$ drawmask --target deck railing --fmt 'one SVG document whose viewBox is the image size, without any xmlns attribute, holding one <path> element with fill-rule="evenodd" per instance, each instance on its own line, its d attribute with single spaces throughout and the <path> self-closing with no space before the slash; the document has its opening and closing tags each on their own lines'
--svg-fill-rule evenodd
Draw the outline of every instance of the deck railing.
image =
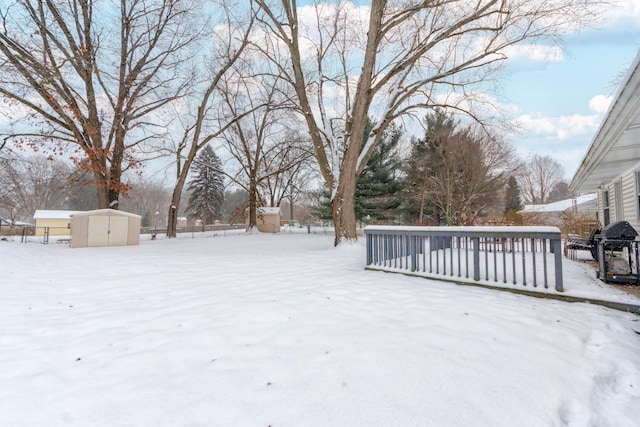
<svg viewBox="0 0 640 427">
<path fill-rule="evenodd" d="M 563 292 L 561 234 L 557 227 L 419 227 L 367 226 L 364 231 L 366 236 L 366 268 L 416 275 L 459 282 L 477 283 L 491 286 L 528 287 L 549 289 L 551 285 L 558 292 Z"/>
</svg>

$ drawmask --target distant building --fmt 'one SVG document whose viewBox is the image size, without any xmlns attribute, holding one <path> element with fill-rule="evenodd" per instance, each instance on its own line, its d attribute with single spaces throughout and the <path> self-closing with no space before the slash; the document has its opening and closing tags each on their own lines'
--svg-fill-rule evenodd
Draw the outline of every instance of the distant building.
<svg viewBox="0 0 640 427">
<path fill-rule="evenodd" d="M 257 207 L 257 213 L 256 226 L 260 232 L 271 233 L 276 233 L 280 231 L 280 223 L 282 214 L 280 207 Z M 248 227 L 249 220 L 248 211 L 247 213 L 246 223 Z"/>
<path fill-rule="evenodd" d="M 36 210 L 33 217 L 35 221 L 35 236 L 44 236 L 47 231 L 49 236 L 71 236 L 71 231 L 70 224 L 72 215 L 75 214 L 85 212 L 83 211 L 51 210 Z"/>
<path fill-rule="evenodd" d="M 597 224 L 597 194 L 593 193 L 574 198 L 541 205 L 525 205 L 523 209 L 517 212 L 522 216 L 524 225 L 554 226 L 558 227 L 565 233 L 587 234 Z"/>
</svg>

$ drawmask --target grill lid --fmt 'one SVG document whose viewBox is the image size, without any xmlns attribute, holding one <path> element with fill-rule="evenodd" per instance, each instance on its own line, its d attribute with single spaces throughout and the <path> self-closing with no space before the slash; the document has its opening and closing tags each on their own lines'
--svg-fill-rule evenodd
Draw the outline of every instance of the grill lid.
<svg viewBox="0 0 640 427">
<path fill-rule="evenodd" d="M 611 240 L 634 240 L 638 234 L 634 228 L 626 221 L 619 221 L 610 224 L 606 226 L 601 230 L 600 234 L 600 238 Z"/>
</svg>

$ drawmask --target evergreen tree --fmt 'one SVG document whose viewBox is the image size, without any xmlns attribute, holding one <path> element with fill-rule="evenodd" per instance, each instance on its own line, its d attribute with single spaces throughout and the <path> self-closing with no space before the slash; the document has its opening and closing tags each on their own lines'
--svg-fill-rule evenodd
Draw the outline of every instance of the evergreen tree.
<svg viewBox="0 0 640 427">
<path fill-rule="evenodd" d="M 513 224 L 518 225 L 522 224 L 522 217 L 516 213 L 522 208 L 522 202 L 519 185 L 516 177 L 510 176 L 507 182 L 505 193 L 504 222 L 508 224 Z"/>
<path fill-rule="evenodd" d="M 430 184 L 434 162 L 432 146 L 437 134 L 449 134 L 453 132 L 455 124 L 452 118 L 436 110 L 433 114 L 426 115 L 424 124 L 426 129 L 424 138 L 411 138 L 411 152 L 405 162 L 404 171 L 403 196 L 403 210 L 411 223 L 436 225 L 440 222 L 438 210 L 430 203 Z"/>
<path fill-rule="evenodd" d="M 188 182 L 188 189 L 190 193 L 189 202 L 187 208 L 187 216 L 193 219 L 198 219 L 202 220 L 203 224 L 211 224 L 215 220 L 220 218 L 222 208 L 224 200 L 224 182 L 221 163 L 218 157 L 210 146 L 206 146 L 197 157 L 197 161 L 193 167 L 194 177 Z"/>
<path fill-rule="evenodd" d="M 511 211 L 515 211 L 519 210 L 522 206 L 520 191 L 517 180 L 514 176 L 510 176 L 507 182 L 505 193 L 505 213 Z"/>
<path fill-rule="evenodd" d="M 361 221 L 365 219 L 377 221 L 387 221 L 395 218 L 397 214 L 397 209 L 400 205 L 399 192 L 401 188 L 400 181 L 397 175 L 401 164 L 398 149 L 398 145 L 403 132 L 399 127 L 391 125 L 382 137 L 372 154 L 365 168 L 356 183 L 355 204 L 356 218 Z M 374 123 L 368 120 L 368 129 L 364 134 L 368 134 Z"/>
</svg>

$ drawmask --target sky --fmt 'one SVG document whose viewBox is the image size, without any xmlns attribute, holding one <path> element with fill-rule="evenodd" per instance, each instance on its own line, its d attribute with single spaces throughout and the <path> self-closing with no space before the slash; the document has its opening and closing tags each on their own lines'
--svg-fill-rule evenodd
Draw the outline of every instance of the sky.
<svg viewBox="0 0 640 427">
<path fill-rule="evenodd" d="M 565 171 L 565 178 L 570 181 L 605 115 L 609 103 L 618 90 L 623 76 L 640 51 L 640 0 L 623 0 L 618 7 L 609 7 L 606 22 L 592 29 L 583 30 L 580 34 L 565 37 L 562 51 L 554 51 L 552 55 L 540 55 L 537 60 L 514 58 L 507 67 L 502 89 L 504 98 L 499 99 L 500 104 L 507 105 L 512 114 L 512 119 L 522 124 L 521 133 L 511 138 L 511 142 L 523 159 L 532 154 L 549 155 L 562 165 Z"/>
<path fill-rule="evenodd" d="M 550 300 L 396 274 L 365 270 L 365 241 L 333 247 L 331 230 L 307 235 L 305 227 L 277 235 L 236 233 L 185 234 L 176 239 L 142 239 L 140 246 L 70 249 L 67 244 L 20 243 L 20 239 L 0 242 L 0 426 L 207 426 L 262 427 L 367 426 L 509 427 L 514 426 L 633 427 L 640 417 L 640 316 L 595 305 Z M 595 292 L 601 298 L 632 298 L 596 279 L 592 266 L 563 259 L 567 293 Z"/>
<path fill-rule="evenodd" d="M 514 56 L 507 61 L 496 102 L 510 115 L 506 119 L 520 126 L 521 132 L 508 138 L 521 158 L 525 159 L 532 154 L 549 155 L 563 166 L 566 180 L 570 181 L 584 155 L 604 116 L 612 96 L 617 92 L 621 78 L 640 50 L 640 0 L 620 0 L 604 13 L 604 21 L 577 34 L 567 36 L 562 42 L 562 50 L 551 49 L 549 54 L 541 47 L 529 55 L 523 55 L 522 51 L 514 50 Z M 159 167 L 155 164 L 147 169 L 153 171 Z M 0 115 L 0 125 L 5 125 L 4 120 Z"/>
</svg>

